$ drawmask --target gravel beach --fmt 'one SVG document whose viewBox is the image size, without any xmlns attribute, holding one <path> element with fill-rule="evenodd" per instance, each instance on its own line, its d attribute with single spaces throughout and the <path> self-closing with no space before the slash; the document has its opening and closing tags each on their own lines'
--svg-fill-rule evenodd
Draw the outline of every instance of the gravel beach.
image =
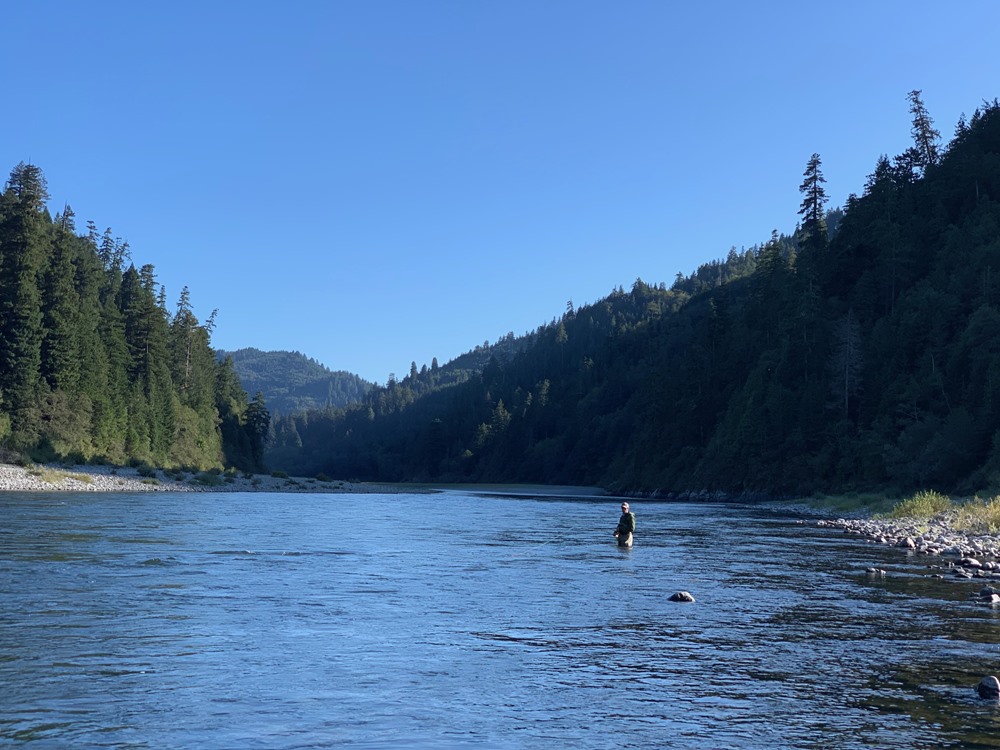
<svg viewBox="0 0 1000 750">
<path fill-rule="evenodd" d="M 290 492 L 380 494 L 408 491 L 394 486 L 338 481 L 322 481 L 312 478 L 236 474 L 232 475 L 178 474 L 157 471 L 151 476 L 142 475 L 137 468 L 93 465 L 62 465 L 54 464 L 23 467 L 12 464 L 0 464 L 0 492 L 46 492 L 61 491 L 84 492 L 94 491 L 129 492 L 265 492 L 286 493 Z"/>
</svg>

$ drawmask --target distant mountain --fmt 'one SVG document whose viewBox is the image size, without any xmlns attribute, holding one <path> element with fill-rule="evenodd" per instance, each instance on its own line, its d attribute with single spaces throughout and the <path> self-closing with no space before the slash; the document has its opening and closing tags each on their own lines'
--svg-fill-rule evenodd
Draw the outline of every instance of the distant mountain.
<svg viewBox="0 0 1000 750">
<path fill-rule="evenodd" d="M 354 374 L 343 371 L 332 371 L 315 360 L 295 351 L 263 351 L 253 348 L 245 348 L 234 351 L 217 351 L 219 358 L 231 357 L 234 369 L 245 391 L 252 396 L 258 392 L 263 393 L 268 409 L 274 414 L 288 414 L 313 410 L 322 410 L 328 407 L 340 408 L 362 400 L 374 385 Z"/>
</svg>

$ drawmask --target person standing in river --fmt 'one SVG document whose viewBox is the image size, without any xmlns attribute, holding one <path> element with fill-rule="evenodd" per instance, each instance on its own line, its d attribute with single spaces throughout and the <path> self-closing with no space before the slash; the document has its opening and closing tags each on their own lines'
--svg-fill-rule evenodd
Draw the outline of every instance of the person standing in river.
<svg viewBox="0 0 1000 750">
<path fill-rule="evenodd" d="M 633 543 L 633 533 L 635 529 L 635 515 L 629 509 L 629 503 L 623 502 L 621 506 L 622 513 L 613 536 L 617 539 L 618 546 L 623 547 L 631 547 Z"/>
</svg>

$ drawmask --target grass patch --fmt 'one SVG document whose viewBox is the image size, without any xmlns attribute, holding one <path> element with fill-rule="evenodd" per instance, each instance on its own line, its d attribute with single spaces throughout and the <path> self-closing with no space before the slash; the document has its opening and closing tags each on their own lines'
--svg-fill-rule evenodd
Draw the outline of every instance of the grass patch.
<svg viewBox="0 0 1000 750">
<path fill-rule="evenodd" d="M 59 484 L 65 479 L 69 477 L 68 473 L 63 471 L 42 467 L 33 466 L 28 469 L 28 473 L 33 476 L 37 477 L 43 481 L 50 484 Z"/>
<path fill-rule="evenodd" d="M 92 476 L 84 473 L 71 472 L 58 469 L 54 469 L 42 466 L 31 466 L 27 468 L 28 474 L 36 477 L 45 483 L 56 485 L 61 484 L 64 480 L 69 479 L 75 480 L 84 483 L 92 484 L 94 480 Z"/>
<path fill-rule="evenodd" d="M 1000 495 L 988 500 L 984 500 L 977 497 L 970 501 L 958 507 L 954 525 L 955 529 L 969 533 L 996 534 L 1000 529 Z"/>
<path fill-rule="evenodd" d="M 224 481 L 220 474 L 212 471 L 203 471 L 194 476 L 191 481 L 200 485 L 208 487 L 218 487 L 223 485 Z"/>
<path fill-rule="evenodd" d="M 790 501 L 794 504 L 803 503 L 811 507 L 824 512 L 851 514 L 862 512 L 877 513 L 888 513 L 897 501 L 884 495 L 868 493 L 847 493 L 837 495 L 817 494 L 805 499 Z"/>
<path fill-rule="evenodd" d="M 893 507 L 889 513 L 885 514 L 885 518 L 894 519 L 912 518 L 919 519 L 926 519 L 953 509 L 955 505 L 950 498 L 935 491 L 922 491 L 902 501 Z"/>
</svg>

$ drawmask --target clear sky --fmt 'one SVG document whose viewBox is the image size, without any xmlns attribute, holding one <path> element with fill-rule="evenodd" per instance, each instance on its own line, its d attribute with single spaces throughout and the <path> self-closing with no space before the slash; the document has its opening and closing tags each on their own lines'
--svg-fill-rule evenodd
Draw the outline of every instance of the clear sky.
<svg viewBox="0 0 1000 750">
<path fill-rule="evenodd" d="M 441 364 L 483 342 L 533 330 L 575 305 L 598 301 L 618 286 L 666 281 L 796 225 L 803 171 L 812 152 L 820 153 L 832 206 L 861 191 L 880 154 L 897 155 L 911 143 L 906 93 L 917 88 L 947 142 L 960 115 L 1000 95 L 1000 1 L 853 0 L 835 3 L 540 0 L 174 0 L 165 3 L 38 0 L 5 4 L 0 29 L 4 97 L 0 113 L 0 168 L 5 176 L 21 160 L 39 165 L 48 179 L 53 214 L 69 202 L 81 233 L 89 219 L 130 243 L 135 264 L 154 263 L 172 310 L 185 284 L 201 319 L 218 307 L 215 347 L 295 350 L 378 383 L 437 358 Z"/>
</svg>

